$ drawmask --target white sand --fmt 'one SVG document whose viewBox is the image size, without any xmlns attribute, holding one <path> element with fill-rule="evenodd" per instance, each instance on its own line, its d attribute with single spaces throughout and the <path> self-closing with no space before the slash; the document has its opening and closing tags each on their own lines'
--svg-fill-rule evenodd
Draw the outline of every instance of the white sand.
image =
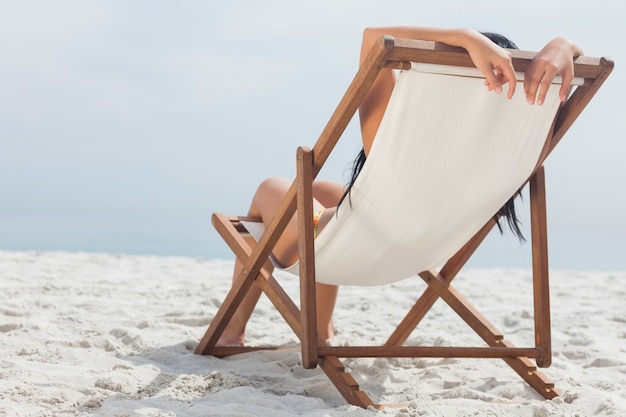
<svg viewBox="0 0 626 417">
<path fill-rule="evenodd" d="M 296 416 L 533 416 L 626 416 L 626 272 L 552 272 L 552 289 L 554 362 L 546 372 L 565 393 L 561 398 L 545 402 L 500 360 L 369 359 L 345 361 L 355 371 L 362 387 L 380 401 L 407 402 L 406 408 L 377 412 L 348 406 L 320 370 L 302 370 L 298 350 L 250 354 L 224 359 L 194 355 L 193 350 L 229 286 L 231 262 L 175 258 L 117 256 L 94 254 L 0 252 L 0 416 Z M 418 278 L 385 288 L 342 288 L 335 321 L 341 332 L 332 343 L 355 344 L 384 339 L 424 287 Z M 455 283 L 514 343 L 532 344 L 532 307 L 530 299 L 529 270 L 468 270 Z M 411 341 L 449 345 L 478 340 L 444 303 L 438 303 L 412 336 Z M 261 344 L 294 342 L 289 330 L 264 298 L 250 324 L 248 340 Z M 296 290 L 296 279 L 280 276 L 290 293 Z"/>
</svg>

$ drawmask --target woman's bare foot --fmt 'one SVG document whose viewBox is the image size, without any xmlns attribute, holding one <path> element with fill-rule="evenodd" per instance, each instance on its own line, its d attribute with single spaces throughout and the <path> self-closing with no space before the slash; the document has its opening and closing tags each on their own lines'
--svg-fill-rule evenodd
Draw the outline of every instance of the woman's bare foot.
<svg viewBox="0 0 626 417">
<path fill-rule="evenodd" d="M 333 323 L 329 323 L 327 328 L 325 332 L 323 329 L 318 329 L 319 334 L 318 335 L 319 338 L 327 342 L 330 339 L 334 337 L 336 333 L 336 329 Z"/>
<path fill-rule="evenodd" d="M 231 346 L 243 347 L 245 344 L 245 333 L 237 333 L 233 332 L 232 335 L 229 331 L 224 331 L 224 332 L 217 342 L 215 347 L 233 347 Z"/>
</svg>

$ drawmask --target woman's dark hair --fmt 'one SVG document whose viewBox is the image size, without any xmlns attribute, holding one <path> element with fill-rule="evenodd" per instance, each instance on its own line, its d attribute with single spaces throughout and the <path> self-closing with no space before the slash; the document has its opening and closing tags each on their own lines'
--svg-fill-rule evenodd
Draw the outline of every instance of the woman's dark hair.
<svg viewBox="0 0 626 417">
<path fill-rule="evenodd" d="M 505 203 L 494 217 L 495 222 L 501 234 L 504 231 L 500 221 L 500 217 L 504 217 L 511 231 L 517 236 L 520 241 L 526 241 L 520 228 L 520 221 L 517 216 L 515 208 L 515 201 L 516 197 L 521 196 L 521 188 Z M 503 48 L 512 49 L 519 49 L 516 44 L 504 36 L 496 33 L 486 32 L 480 32 L 499 46 Z"/>
<path fill-rule="evenodd" d="M 362 148 L 355 158 L 352 167 L 351 172 L 351 176 L 350 180 L 346 186 L 346 189 L 343 195 L 338 204 L 338 207 L 343 201 L 347 196 L 351 205 L 350 194 L 351 190 L 356 180 L 366 161 L 366 157 L 364 149 Z"/>
<path fill-rule="evenodd" d="M 503 228 L 500 221 L 500 217 L 506 218 L 507 223 L 512 232 L 517 236 L 520 241 L 526 241 L 520 228 L 520 222 L 515 210 L 515 198 L 521 195 L 521 188 L 513 195 L 497 213 L 494 217 L 494 219 L 500 232 L 503 233 Z M 366 157 L 364 149 L 361 150 L 354 159 L 351 171 L 351 177 L 346 187 L 346 189 L 338 205 L 342 203 L 347 196 L 350 200 L 350 193 L 353 186 L 366 161 Z M 519 49 L 512 41 L 500 34 L 487 32 L 480 32 L 485 36 L 502 48 L 515 49 Z"/>
<path fill-rule="evenodd" d="M 503 48 L 512 49 L 519 49 L 516 44 L 509 39 L 502 35 L 497 33 L 487 32 L 479 32 L 488 38 L 493 42 L 499 46 Z"/>
</svg>

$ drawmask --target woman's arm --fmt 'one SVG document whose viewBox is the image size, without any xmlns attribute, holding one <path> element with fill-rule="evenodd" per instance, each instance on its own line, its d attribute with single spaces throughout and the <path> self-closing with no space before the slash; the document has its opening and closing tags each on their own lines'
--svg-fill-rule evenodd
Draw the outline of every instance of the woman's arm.
<svg viewBox="0 0 626 417">
<path fill-rule="evenodd" d="M 489 89 L 501 93 L 503 83 L 516 80 L 509 52 L 495 44 L 485 36 L 471 29 L 448 29 L 413 27 L 384 27 L 364 29 L 361 50 L 361 63 L 373 45 L 381 35 L 386 34 L 394 37 L 441 42 L 449 45 L 462 47 L 467 50 L 475 65 L 486 77 L 486 84 Z M 395 83 L 395 75 L 391 69 L 382 69 L 361 105 L 359 109 L 363 144 L 367 156 L 375 135 L 385 110 Z M 507 96 L 511 98 L 515 90 L 516 82 L 510 82 Z"/>
<path fill-rule="evenodd" d="M 395 37 L 439 42 L 466 49 L 475 65 L 486 77 L 485 85 L 489 89 L 501 94 L 505 83 L 509 83 L 507 95 L 510 99 L 516 90 L 515 73 L 509 52 L 495 44 L 485 36 L 472 29 L 450 29 L 415 27 L 382 27 L 364 29 L 361 50 L 361 63 L 373 45 L 381 35 L 385 34 Z M 542 104 L 552 81 L 556 75 L 561 75 L 563 79 L 559 97 L 564 101 L 567 97 L 574 72 L 573 59 L 582 54 L 582 50 L 569 39 L 559 37 L 549 42 L 536 56 L 525 75 L 524 88 L 527 101 L 531 104 Z M 382 69 L 362 103 L 359 109 L 364 150 L 367 156 L 385 111 L 396 80 L 392 69 Z"/>
</svg>

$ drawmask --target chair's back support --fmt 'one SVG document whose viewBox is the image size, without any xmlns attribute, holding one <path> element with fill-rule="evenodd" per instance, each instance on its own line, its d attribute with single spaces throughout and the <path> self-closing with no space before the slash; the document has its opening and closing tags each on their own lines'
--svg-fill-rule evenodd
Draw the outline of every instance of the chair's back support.
<svg viewBox="0 0 626 417">
<path fill-rule="evenodd" d="M 381 68 L 385 67 L 403 69 L 408 69 L 411 62 L 418 62 L 469 67 L 474 66 L 466 50 L 432 42 L 402 39 L 395 39 L 389 36 L 382 36 L 377 44 L 371 49 L 313 148 L 314 158 L 311 176 L 316 177 L 360 105 Z M 548 146 L 548 150 L 541 158 L 545 158 L 589 102 L 612 71 L 613 62 L 603 58 L 578 57 L 575 61 L 575 76 L 585 78 L 585 82 L 559 111 L 556 118 L 555 130 Z M 244 268 L 250 281 L 257 276 L 280 236 L 296 209 L 297 184 L 294 182 L 281 204 L 274 218 L 268 225 L 265 232 L 251 254 Z M 516 71 L 525 71 L 536 53 L 525 51 L 511 51 Z"/>
<path fill-rule="evenodd" d="M 377 283 L 392 281 L 433 266 L 446 259 L 472 235 L 471 230 L 477 231 L 517 189 L 521 187 L 557 144 L 612 71 L 613 62 L 604 58 L 583 57 L 575 59 L 575 76 L 583 80 L 565 104 L 559 108 L 555 85 L 543 106 L 530 106 L 525 102 L 522 85 L 518 85 L 516 94 L 510 102 L 504 97 L 486 91 L 481 81 L 460 78 L 456 81 L 468 89 L 468 96 L 481 97 L 480 102 L 464 102 L 454 95 L 446 101 L 441 91 L 428 91 L 428 83 L 418 78 L 437 78 L 437 76 L 408 72 L 402 76 L 421 89 L 425 102 L 398 94 L 399 109 L 411 105 L 418 109 L 415 113 L 408 111 L 404 121 L 397 115 L 386 115 L 378 134 L 387 139 L 374 141 L 394 154 L 385 158 L 394 170 L 398 155 L 408 155 L 415 160 L 417 178 L 409 178 L 410 172 L 398 170 L 397 178 L 384 178 L 385 165 L 368 161 L 357 183 L 365 184 L 377 164 L 380 168 L 374 181 L 384 182 L 380 187 L 381 193 L 365 191 L 379 202 L 400 185 L 394 181 L 411 181 L 434 184 L 438 188 L 425 193 L 407 191 L 396 194 L 412 201 L 412 205 L 400 200 L 387 205 L 388 213 L 373 210 L 362 218 L 355 217 L 359 222 L 338 218 L 338 222 L 353 223 L 343 235 L 347 241 L 334 240 L 339 229 L 331 223 L 318 239 L 316 253 L 318 269 L 316 275 L 319 282 L 348 284 L 346 270 L 327 260 L 334 257 L 341 259 L 339 263 L 350 266 L 351 275 L 361 282 Z M 314 176 L 319 171 L 369 87 L 369 83 L 382 66 L 408 70 L 412 62 L 474 68 L 468 53 L 462 49 L 430 42 L 382 37 L 379 45 L 372 50 L 314 148 Z M 458 241 L 442 244 L 410 265 L 398 267 L 396 271 L 371 269 L 376 262 L 365 262 L 369 267 L 359 271 L 371 276 L 371 281 L 352 269 L 354 265 L 347 261 L 346 247 L 359 260 L 358 249 L 383 248 L 380 238 L 389 237 L 389 230 L 418 233 L 420 221 L 423 227 L 435 231 L 435 235 L 420 235 L 429 240 L 423 246 L 450 238 L 442 233 L 447 230 L 451 234 L 459 233 Z M 450 167 L 430 166 L 434 157 L 429 147 L 437 142 L 421 143 L 430 139 L 433 131 L 441 133 L 436 139 L 446 138 L 453 149 L 442 147 L 442 151 L 464 156 L 463 160 L 471 165 L 471 175 L 467 175 L 468 167 L 459 165 L 451 158 L 441 158 L 450 162 Z M 397 251 L 393 244 L 386 250 L 375 250 L 370 260 L 386 260 L 387 265 L 398 259 L 415 258 L 416 248 L 410 253 Z M 516 71 L 524 73 L 536 53 L 525 51 L 511 51 Z M 477 117 L 470 127 L 484 127 L 486 132 L 477 132 L 484 142 L 463 142 L 469 135 L 459 122 Z M 395 141 L 405 129 L 415 129 L 416 135 L 404 142 L 411 150 L 397 152 Z M 482 205 L 481 210 L 462 233 L 458 231 L 458 224 L 468 220 L 458 213 Z M 425 212 L 439 218 L 439 227 L 429 227 L 429 220 L 417 217 L 424 212 L 423 203 L 430 208 Z M 366 229 L 376 224 L 382 225 L 364 241 L 358 239 L 359 229 Z M 358 209 L 358 187 L 355 183 L 352 209 Z M 438 212 L 443 200 L 446 214 L 456 218 L 451 221 Z M 405 237 L 399 236 L 391 242 L 404 243 Z M 349 216 L 345 203 L 339 214 Z M 463 187 L 470 179 L 475 189 Z M 489 188 L 489 197 L 477 191 Z M 491 162 L 486 166 L 477 166 L 482 160 Z M 481 211 L 488 206 L 492 211 L 487 215 Z M 461 150 L 473 153 L 475 157 L 467 157 Z M 463 185 L 458 193 L 453 190 L 459 183 Z M 380 152 L 372 151 L 372 158 L 383 159 L 375 154 Z M 449 117 L 443 126 L 440 117 Z M 439 175 L 438 180 L 432 181 L 432 175 Z M 454 171 L 457 179 L 447 175 Z M 367 206 L 371 203 L 366 199 L 362 206 Z M 387 225 L 380 219 L 391 219 Z M 496 158 L 483 152 L 498 154 Z M 487 140 L 483 134 L 492 135 Z"/>
<path fill-rule="evenodd" d="M 316 242 L 316 275 L 319 282 L 346 285 L 367 285 L 389 283 L 438 266 L 449 258 L 481 228 L 528 179 L 537 165 L 560 103 L 557 86 L 550 89 L 543 106 L 529 106 L 523 94 L 522 81 L 518 82 L 518 92 L 511 100 L 486 90 L 483 77 L 445 74 L 438 68 L 427 67 L 425 73 L 420 69 L 403 71 L 400 75 L 366 163 L 350 194 Z"/>
</svg>

